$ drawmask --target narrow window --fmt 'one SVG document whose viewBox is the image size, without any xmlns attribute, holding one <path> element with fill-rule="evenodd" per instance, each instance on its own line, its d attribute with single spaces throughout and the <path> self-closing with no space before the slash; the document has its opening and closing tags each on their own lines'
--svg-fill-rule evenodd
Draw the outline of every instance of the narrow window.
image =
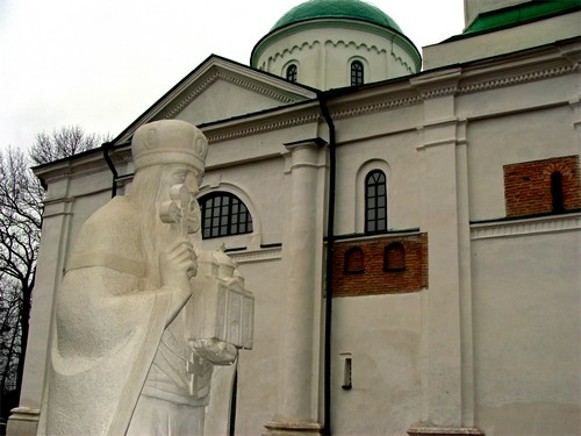
<svg viewBox="0 0 581 436">
<path fill-rule="evenodd" d="M 216 192 L 202 197 L 199 201 L 202 212 L 202 238 L 205 239 L 233 235 L 250 233 L 253 231 L 252 218 L 247 208 L 241 200 L 233 194 L 221 192 Z"/>
<path fill-rule="evenodd" d="M 353 61 L 351 64 L 351 86 L 356 86 L 363 85 L 364 81 L 364 67 L 361 61 Z"/>
<path fill-rule="evenodd" d="M 366 233 L 375 233 L 387 230 L 387 205 L 386 176 L 381 170 L 373 170 L 366 176 L 365 183 L 365 229 Z"/>
<path fill-rule="evenodd" d="M 344 261 L 344 273 L 358 273 L 364 271 L 364 254 L 361 248 L 357 247 L 351 247 L 346 251 Z"/>
<path fill-rule="evenodd" d="M 292 64 L 287 67 L 286 74 L 286 79 L 292 82 L 296 82 L 297 80 L 298 73 L 298 69 L 297 65 L 293 64 Z"/>
<path fill-rule="evenodd" d="M 341 353 L 341 357 L 344 362 L 343 363 L 344 368 L 343 369 L 343 380 L 342 389 L 347 390 L 352 390 L 352 357 L 351 353 Z"/>
<path fill-rule="evenodd" d="M 552 212 L 557 213 L 563 212 L 565 208 L 564 207 L 563 182 L 561 172 L 556 171 L 551 174 L 550 182 L 551 180 Z"/>
<path fill-rule="evenodd" d="M 403 245 L 399 242 L 395 242 L 387 246 L 384 251 L 384 271 L 404 271 L 406 266 L 405 261 L 405 249 Z"/>
</svg>

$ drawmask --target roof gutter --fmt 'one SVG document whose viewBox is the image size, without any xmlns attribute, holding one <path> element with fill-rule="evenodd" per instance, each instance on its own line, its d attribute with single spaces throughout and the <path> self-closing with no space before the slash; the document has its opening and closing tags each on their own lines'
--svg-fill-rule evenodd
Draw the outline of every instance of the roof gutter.
<svg viewBox="0 0 581 436">
<path fill-rule="evenodd" d="M 109 153 L 113 147 L 113 142 L 104 142 L 101 147 L 105 161 L 106 161 L 107 165 L 111 172 L 113 177 L 112 181 L 111 196 L 112 198 L 116 196 L 117 192 L 117 181 L 119 177 L 118 173 L 114 164 L 109 154 Z"/>
<path fill-rule="evenodd" d="M 328 108 L 328 95 L 321 91 L 317 96 L 320 106 L 322 114 L 329 128 L 329 183 L 328 202 L 326 259 L 325 300 L 324 356 L 324 390 L 323 394 L 324 408 L 324 414 L 323 433 L 326 435 L 331 435 L 331 345 L 332 317 L 333 283 L 332 279 L 335 236 L 334 232 L 335 214 L 336 188 L 336 132 L 334 123 Z"/>
</svg>

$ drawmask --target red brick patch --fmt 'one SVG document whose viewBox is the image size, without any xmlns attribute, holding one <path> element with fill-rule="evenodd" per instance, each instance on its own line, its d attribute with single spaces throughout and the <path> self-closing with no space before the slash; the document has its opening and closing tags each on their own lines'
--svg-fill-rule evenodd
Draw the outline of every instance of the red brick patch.
<svg viewBox="0 0 581 436">
<path fill-rule="evenodd" d="M 579 173 L 579 156 L 567 156 L 514 164 L 504 166 L 504 183 L 506 214 L 510 217 L 563 212 L 581 207 L 581 199 Z M 560 194 L 554 194 L 555 174 L 560 174 Z M 561 203 L 560 209 L 554 205 Z M 560 195 L 561 199 L 554 197 Z"/>
<path fill-rule="evenodd" d="M 386 236 L 356 241 L 346 241 L 336 243 L 333 264 L 333 296 L 337 297 L 416 292 L 428 286 L 428 241 L 427 234 L 423 233 L 406 236 Z M 363 254 L 362 267 L 355 270 L 349 270 L 349 253 L 358 253 L 357 246 Z M 385 261 L 387 255 L 391 263 Z"/>
</svg>

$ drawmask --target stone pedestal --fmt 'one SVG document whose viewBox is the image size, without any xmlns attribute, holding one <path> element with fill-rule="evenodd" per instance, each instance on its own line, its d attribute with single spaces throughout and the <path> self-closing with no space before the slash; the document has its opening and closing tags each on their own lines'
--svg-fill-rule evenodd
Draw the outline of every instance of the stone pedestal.
<svg viewBox="0 0 581 436">
<path fill-rule="evenodd" d="M 322 432 L 322 425 L 315 422 L 286 422 L 279 421 L 275 422 L 268 422 L 264 424 L 268 432 L 264 436 L 278 435 L 276 436 L 293 436 L 297 435 L 299 436 L 321 434 Z"/>
<path fill-rule="evenodd" d="M 32 436 L 36 434 L 37 427 L 40 413 L 39 409 L 23 407 L 18 407 L 11 410 L 11 414 L 8 423 L 7 434 L 11 436 Z"/>
<path fill-rule="evenodd" d="M 459 436 L 463 435 L 468 436 L 484 436 L 484 433 L 479 430 L 475 428 L 469 428 L 461 427 L 457 428 L 443 427 L 430 427 L 414 427 L 410 428 L 407 432 L 409 436 Z"/>
</svg>

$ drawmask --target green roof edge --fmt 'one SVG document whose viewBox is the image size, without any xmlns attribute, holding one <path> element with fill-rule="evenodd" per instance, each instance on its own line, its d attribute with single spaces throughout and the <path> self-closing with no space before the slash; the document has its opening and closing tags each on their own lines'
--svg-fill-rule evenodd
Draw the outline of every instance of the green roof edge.
<svg viewBox="0 0 581 436">
<path fill-rule="evenodd" d="M 509 7 L 481 14 L 464 30 L 463 35 L 468 35 L 476 33 L 486 32 L 531 22 L 541 19 L 547 18 L 576 10 L 581 9 L 581 0 L 550 0 L 548 1 L 536 1 Z"/>
</svg>

